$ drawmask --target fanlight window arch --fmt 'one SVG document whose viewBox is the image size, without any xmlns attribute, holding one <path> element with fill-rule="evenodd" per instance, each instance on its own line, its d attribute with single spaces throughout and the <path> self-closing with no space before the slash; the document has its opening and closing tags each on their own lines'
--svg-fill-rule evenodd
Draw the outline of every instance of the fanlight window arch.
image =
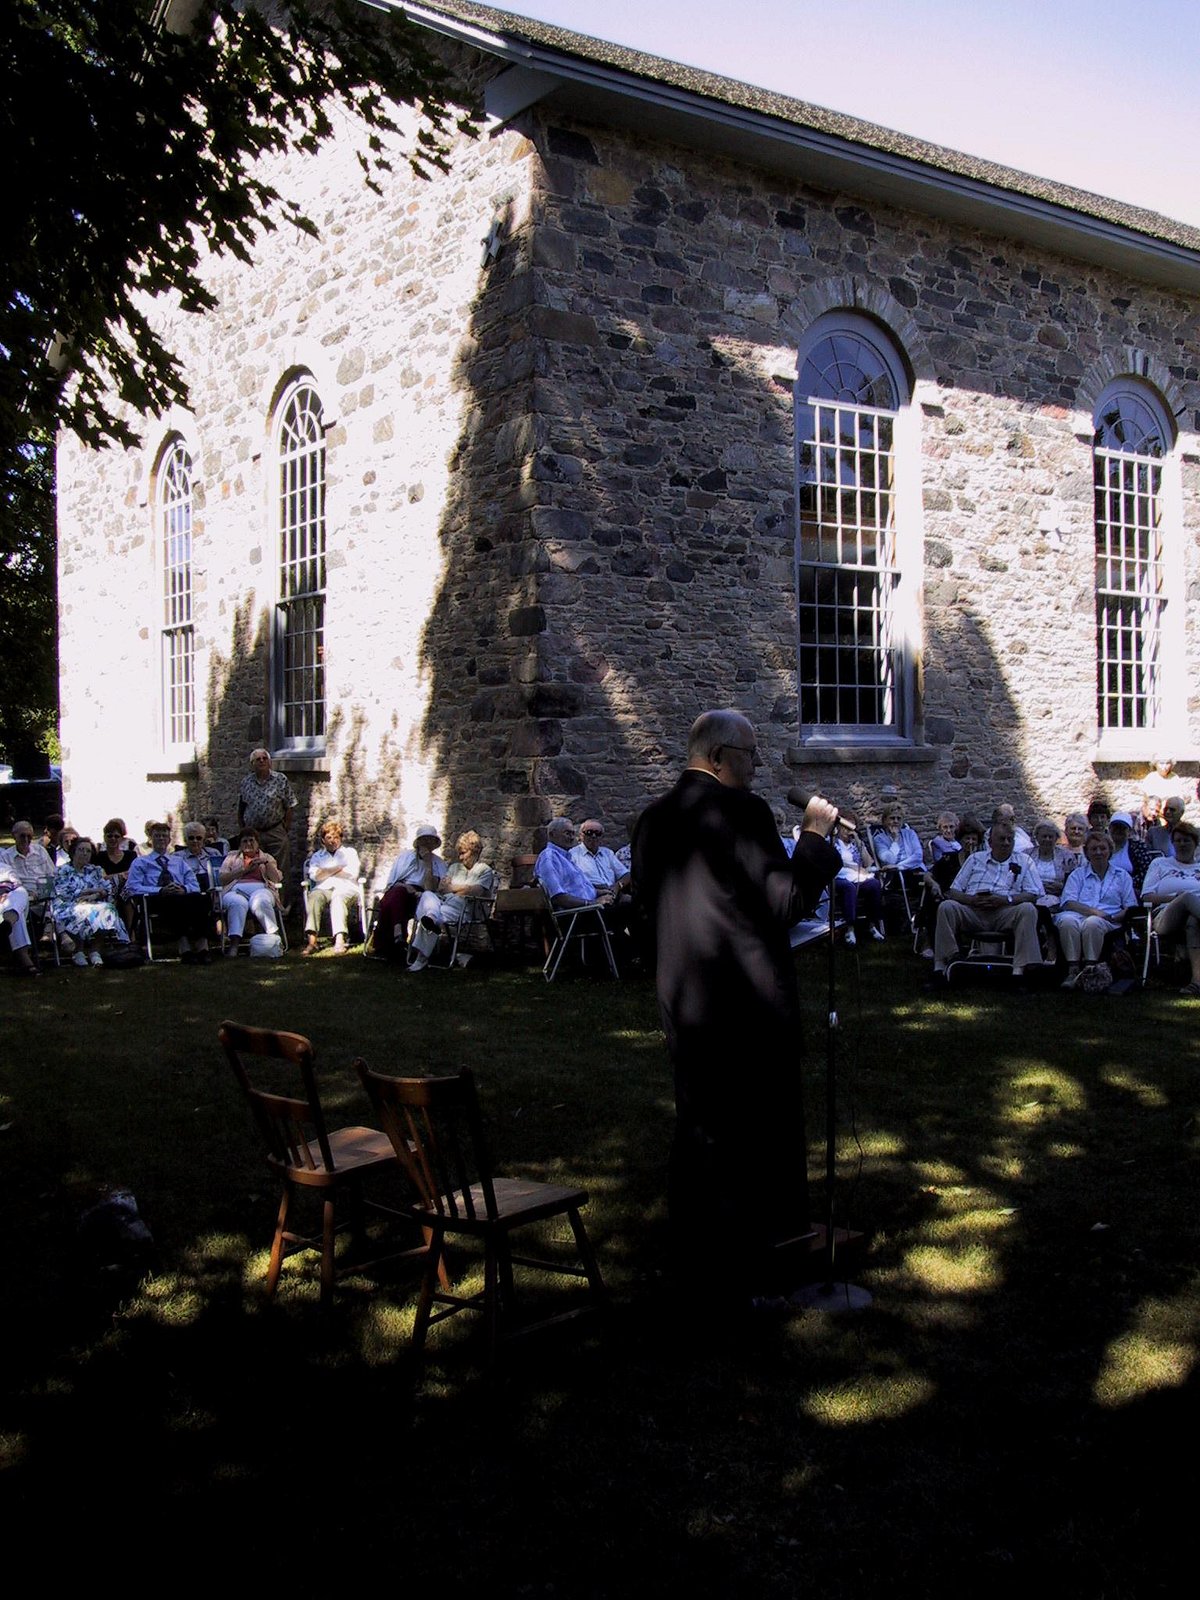
<svg viewBox="0 0 1200 1600">
<path fill-rule="evenodd" d="M 155 503 L 162 591 L 162 736 L 166 748 L 194 745 L 195 738 L 195 639 L 193 615 L 193 463 L 183 440 L 173 439 L 162 454 L 157 475 Z"/>
<path fill-rule="evenodd" d="M 1163 466 L 1173 444 L 1173 427 L 1165 408 L 1152 392 L 1129 378 L 1106 388 L 1096 409 L 1093 451 L 1096 584 L 1097 718 L 1100 735 L 1129 733 L 1160 727 L 1163 717 L 1163 643 L 1167 598 L 1164 582 L 1163 515 Z"/>
<path fill-rule="evenodd" d="M 275 631 L 276 731 L 281 746 L 299 749 L 319 747 L 324 741 L 326 714 L 325 641 L 326 535 L 325 495 L 326 481 L 325 428 L 321 401 L 311 381 L 300 379 L 284 395 L 279 408 L 276 438 L 278 485 L 278 595 Z"/>
<path fill-rule="evenodd" d="M 896 416 L 909 397 L 903 362 L 882 331 L 866 319 L 848 314 L 821 321 L 800 353 L 796 391 L 798 515 L 797 562 L 798 669 L 801 725 L 822 732 L 839 732 L 849 737 L 902 733 L 907 715 L 907 671 L 898 604 L 902 575 L 897 544 L 896 471 Z"/>
</svg>

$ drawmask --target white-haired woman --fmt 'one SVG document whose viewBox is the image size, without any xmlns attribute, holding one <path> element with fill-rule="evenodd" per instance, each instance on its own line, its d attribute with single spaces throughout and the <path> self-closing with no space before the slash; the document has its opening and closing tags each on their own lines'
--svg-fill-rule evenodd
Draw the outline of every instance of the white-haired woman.
<svg viewBox="0 0 1200 1600">
<path fill-rule="evenodd" d="M 305 956 L 317 952 L 322 917 L 327 907 L 334 940 L 333 951 L 336 956 L 348 954 L 347 935 L 348 907 L 358 900 L 361 865 L 357 850 L 343 843 L 343 831 L 340 821 L 329 819 L 318 829 L 318 846 L 305 862 L 304 877 L 308 885 Z"/>
<path fill-rule="evenodd" d="M 473 899 L 490 898 L 495 892 L 496 876 L 492 868 L 481 861 L 482 840 L 476 831 L 468 830 L 458 837 L 456 846 L 458 862 L 448 867 L 436 890 L 423 892 L 416 906 L 416 927 L 411 940 L 409 971 L 418 972 L 426 966 L 442 929 L 452 929 L 471 913 Z M 459 966 L 466 966 L 471 959 L 469 954 L 460 951 L 457 958 Z"/>
</svg>

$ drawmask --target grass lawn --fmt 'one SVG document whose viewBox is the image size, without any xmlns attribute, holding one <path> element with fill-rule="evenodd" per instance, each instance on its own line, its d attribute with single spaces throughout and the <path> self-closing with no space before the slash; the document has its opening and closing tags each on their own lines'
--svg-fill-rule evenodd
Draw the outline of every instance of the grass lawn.
<svg viewBox="0 0 1200 1600">
<path fill-rule="evenodd" d="M 126 973 L 60 972 L 35 985 L 0 976 L 5 1016 L 0 1088 L 7 1280 L 0 1470 L 8 1554 L 119 1565 L 122 1582 L 175 1584 L 249 1560 L 305 1572 L 322 1543 L 406 1581 L 505 1596 L 847 1596 L 1059 1589 L 1076 1596 L 1144 1596 L 1174 1590 L 1192 1502 L 1197 1350 L 1197 1007 L 1161 990 L 1114 999 L 973 988 L 942 1003 L 921 994 L 922 964 L 894 944 L 840 957 L 841 1220 L 870 1232 L 855 1278 L 875 1295 L 871 1310 L 849 1319 L 812 1314 L 736 1336 L 676 1318 L 660 1284 L 671 1089 L 649 984 L 570 981 L 547 987 L 535 971 L 430 973 L 413 979 L 357 959 L 158 966 Z M 260 1288 L 277 1197 L 214 1035 L 222 1018 L 299 1030 L 314 1039 L 332 1123 L 367 1115 L 348 1063 L 357 1052 L 382 1069 L 476 1068 L 501 1170 L 580 1181 L 593 1196 L 586 1217 L 616 1302 L 606 1325 L 577 1324 L 515 1349 L 499 1383 L 484 1382 L 467 1318 L 434 1329 L 423 1366 L 408 1357 L 413 1279 L 353 1280 L 322 1319 L 312 1269 L 292 1263 L 273 1306 Z M 131 1187 L 157 1240 L 159 1269 L 138 1287 L 95 1273 L 75 1243 L 79 1214 L 107 1186 Z M 805 957 L 811 1172 L 821 1172 L 824 956 Z"/>
</svg>

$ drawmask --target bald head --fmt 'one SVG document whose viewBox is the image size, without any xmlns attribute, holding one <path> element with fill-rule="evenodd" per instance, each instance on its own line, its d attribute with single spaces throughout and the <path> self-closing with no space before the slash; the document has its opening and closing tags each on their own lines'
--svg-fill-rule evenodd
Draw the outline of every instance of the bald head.
<svg viewBox="0 0 1200 1600">
<path fill-rule="evenodd" d="M 755 768 L 760 764 L 757 752 L 755 731 L 752 723 L 741 713 L 728 709 L 706 711 L 694 723 L 689 733 L 687 765 L 689 769 L 709 772 L 727 786 L 745 788 L 751 787 Z"/>
</svg>

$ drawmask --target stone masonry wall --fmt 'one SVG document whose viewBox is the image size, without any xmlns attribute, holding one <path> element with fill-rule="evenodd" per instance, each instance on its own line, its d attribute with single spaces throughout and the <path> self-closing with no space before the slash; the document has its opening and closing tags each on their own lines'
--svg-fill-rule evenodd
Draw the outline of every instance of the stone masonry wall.
<svg viewBox="0 0 1200 1600">
<path fill-rule="evenodd" d="M 1182 521 L 1168 608 L 1181 619 L 1197 592 L 1200 476 L 1196 453 L 1198 307 L 1097 270 L 634 137 L 533 113 L 516 125 L 456 146 L 449 176 L 421 185 L 401 166 L 382 198 L 362 187 L 351 129 L 332 149 L 283 171 L 321 227 L 320 240 L 277 232 L 255 266 L 209 263 L 220 309 L 205 319 L 163 315 L 192 387 L 192 411 L 147 425 L 140 449 L 94 455 L 65 440 L 60 449 L 63 743 L 70 820 L 93 831 L 115 811 L 136 831 L 150 815 L 217 812 L 230 827 L 249 748 L 269 740 L 269 632 L 276 587 L 270 423 L 282 384 L 299 370 L 313 375 L 328 421 L 327 757 L 290 765 L 302 799 L 297 854 L 319 816 L 335 809 L 381 867 L 425 816 L 453 834 L 474 824 L 505 876 L 511 854 L 538 848 L 551 814 L 600 815 L 616 839 L 629 812 L 673 781 L 691 719 L 707 705 L 739 704 L 756 720 L 768 764 L 760 787 L 774 801 L 797 780 L 873 812 L 884 784 L 897 784 L 923 831 L 941 804 L 984 810 L 1008 797 L 1025 817 L 1074 807 L 1098 786 L 1125 800 L 1139 768 L 1095 767 L 1091 405 L 1110 375 L 1145 371 L 1181 416 Z M 792 391 L 798 341 L 818 314 L 856 306 L 889 327 L 913 369 L 912 509 L 902 528 L 923 626 L 917 716 L 926 762 L 798 764 Z M 194 551 L 200 723 L 194 765 L 163 749 L 160 730 L 160 567 L 152 525 L 154 462 L 176 432 L 195 461 Z M 1168 689 L 1177 757 L 1196 751 L 1200 638 L 1181 625 Z"/>
<path fill-rule="evenodd" d="M 281 228 L 250 266 L 214 260 L 206 269 L 220 308 L 204 319 L 162 314 L 191 386 L 191 412 L 146 423 L 141 449 L 93 453 L 66 439 L 60 449 L 63 740 L 68 813 L 89 830 L 117 811 L 138 835 L 147 816 L 216 813 L 231 827 L 250 748 L 269 743 L 270 626 L 277 585 L 270 430 L 275 400 L 290 374 L 311 372 L 327 419 L 327 759 L 282 761 L 302 799 L 293 853 L 302 856 L 318 819 L 335 809 L 383 868 L 417 821 L 429 816 L 451 834 L 475 824 L 497 850 L 526 776 L 496 779 L 509 739 L 503 721 L 525 713 L 498 689 L 533 675 L 522 664 L 535 653 L 527 614 L 537 598 L 512 543 L 533 359 L 513 333 L 528 293 L 530 145 L 516 132 L 457 141 L 450 175 L 422 184 L 399 162 L 387 194 L 372 196 L 359 176 L 352 128 L 333 147 L 282 172 L 322 230 L 319 241 Z M 196 668 L 201 700 L 196 752 L 163 752 L 157 709 L 160 698 L 161 579 L 153 525 L 154 466 L 164 442 L 178 432 L 193 453 Z M 504 248 L 482 267 L 483 243 L 495 226 Z M 496 697 L 486 716 L 470 707 L 483 685 Z"/>
<path fill-rule="evenodd" d="M 535 465 L 547 490 L 533 526 L 546 560 L 539 670 L 553 714 L 542 725 L 555 765 L 538 776 L 550 806 L 621 822 L 628 808 L 672 780 L 691 718 L 707 705 L 736 704 L 755 719 L 769 764 L 760 787 L 773 800 L 798 779 L 873 813 L 883 784 L 896 784 L 923 831 L 942 805 L 988 812 L 996 800 L 1011 799 L 1025 818 L 1075 808 L 1098 788 L 1131 799 L 1142 764 L 1096 766 L 1091 442 L 1093 402 L 1110 375 L 1144 371 L 1180 414 L 1184 513 L 1169 605 L 1180 625 L 1197 587 L 1200 308 L 1182 299 L 1000 239 L 974 234 L 593 127 L 548 122 L 541 132 L 534 252 L 538 302 L 552 315 L 534 388 L 537 421 L 548 440 Z M 910 561 L 924 556 L 922 695 L 917 709 L 933 761 L 911 765 L 841 762 L 797 767 L 792 384 L 799 338 L 817 314 L 836 307 L 860 308 L 888 326 L 914 369 L 919 448 L 915 526 L 902 530 Z M 1153 741 L 1191 758 L 1197 746 L 1197 630 L 1182 627 L 1168 695 L 1173 728 Z"/>
</svg>

